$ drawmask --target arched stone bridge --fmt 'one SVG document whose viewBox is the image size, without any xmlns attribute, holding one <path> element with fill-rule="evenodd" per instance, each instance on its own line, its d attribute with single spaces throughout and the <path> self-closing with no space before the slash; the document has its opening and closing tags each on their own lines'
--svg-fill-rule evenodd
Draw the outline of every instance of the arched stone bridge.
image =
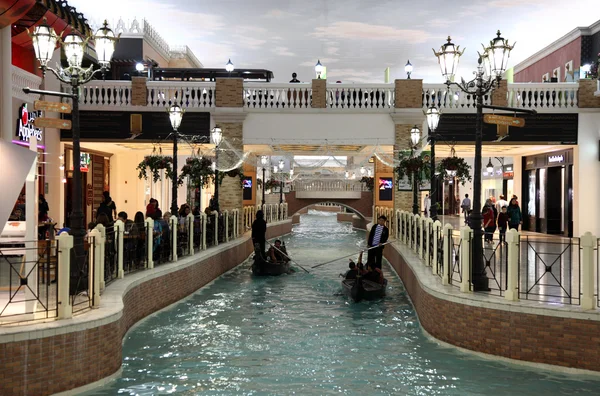
<svg viewBox="0 0 600 396">
<path fill-rule="evenodd" d="M 347 208 L 362 218 L 367 219 L 373 217 L 373 192 L 367 191 L 360 192 L 360 198 L 296 198 L 297 193 L 296 191 L 292 191 L 286 194 L 286 201 L 288 205 L 288 213 L 290 217 L 303 209 L 311 205 L 322 203 L 334 203 Z"/>
</svg>

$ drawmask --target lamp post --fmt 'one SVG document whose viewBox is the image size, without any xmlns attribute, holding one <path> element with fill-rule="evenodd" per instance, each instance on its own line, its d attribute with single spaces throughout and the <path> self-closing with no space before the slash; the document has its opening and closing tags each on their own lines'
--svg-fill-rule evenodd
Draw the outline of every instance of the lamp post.
<svg viewBox="0 0 600 396">
<path fill-rule="evenodd" d="M 490 45 L 484 48 L 484 54 L 479 55 L 476 77 L 472 81 L 456 83 L 453 80 L 460 57 L 465 51 L 460 52 L 460 47 L 452 44 L 450 36 L 439 52 L 434 51 L 440 64 L 442 75 L 446 78 L 446 86 L 454 85 L 466 94 L 475 96 L 477 113 L 476 122 L 475 141 L 474 178 L 474 201 L 473 210 L 470 217 L 473 230 L 472 257 L 473 257 L 471 279 L 474 291 L 485 291 L 489 290 L 488 280 L 486 276 L 483 258 L 481 201 L 482 153 L 483 111 L 483 97 L 499 85 L 507 63 L 510 53 L 514 46 L 509 45 L 508 41 L 501 37 L 499 30 L 496 37 L 490 41 Z M 486 65 L 490 70 L 484 70 L 484 60 Z"/>
<path fill-rule="evenodd" d="M 410 62 L 410 60 L 408 60 L 405 66 L 405 71 L 407 74 L 407 79 L 409 79 L 411 78 L 411 74 L 413 70 L 413 66 Z"/>
<path fill-rule="evenodd" d="M 419 214 L 418 197 L 418 193 L 419 185 L 418 181 L 417 172 L 413 170 L 412 178 L 413 176 L 413 214 Z M 410 134 L 411 136 L 411 141 L 413 146 L 412 151 L 413 156 L 417 155 L 415 150 L 420 141 L 421 136 L 419 128 L 415 125 L 411 130 Z"/>
<path fill-rule="evenodd" d="M 317 63 L 315 66 L 315 71 L 318 79 L 321 79 L 321 75 L 324 69 L 324 67 L 321 63 L 319 59 Z"/>
<path fill-rule="evenodd" d="M 229 59 L 225 66 L 225 70 L 229 73 L 229 76 L 231 76 L 231 72 L 233 72 L 234 68 L 234 66 L 230 59 Z"/>
<path fill-rule="evenodd" d="M 219 179 L 218 160 L 219 146 L 222 140 L 222 130 L 218 127 L 214 127 L 211 132 L 211 138 L 212 142 L 215 146 L 215 185 L 214 200 L 214 204 L 212 209 L 220 213 L 219 197 L 218 192 L 219 194 Z"/>
<path fill-rule="evenodd" d="M 432 105 L 425 113 L 429 129 L 429 139 L 431 148 L 430 159 L 430 167 L 431 171 L 430 176 L 430 216 L 434 221 L 437 220 L 437 178 L 435 170 L 435 149 L 436 139 L 435 132 L 438 126 L 441 114 L 437 108 Z"/>
<path fill-rule="evenodd" d="M 278 203 L 282 204 L 283 202 L 283 193 L 284 177 L 283 172 L 281 172 L 280 194 L 280 202 Z M 283 171 L 284 166 L 284 162 L 283 159 L 280 159 L 278 164 L 279 170 L 282 171 Z"/>
<path fill-rule="evenodd" d="M 71 94 L 66 94 L 43 92 L 54 96 L 69 96 L 72 100 L 72 117 L 73 161 L 72 212 L 70 218 L 71 235 L 74 239 L 74 246 L 75 258 L 70 270 L 70 294 L 74 294 L 86 288 L 87 281 L 79 281 L 85 271 L 85 263 L 84 238 L 86 233 L 83 221 L 82 185 L 80 165 L 81 160 L 79 114 L 79 87 L 93 79 L 98 72 L 104 75 L 110 67 L 110 62 L 118 39 L 105 21 L 102 27 L 97 30 L 94 36 L 95 46 L 98 62 L 102 68 L 95 70 L 93 65 L 87 68 L 82 67 L 84 52 L 90 38 L 84 40 L 75 32 L 70 33 L 61 42 L 53 28 L 49 26 L 44 18 L 43 23 L 37 26 L 31 35 L 36 58 L 39 62 L 43 75 L 49 70 L 62 82 L 71 86 Z M 48 66 L 58 41 L 62 47 L 68 63 L 68 67 L 55 69 Z"/>
<path fill-rule="evenodd" d="M 178 145 L 178 130 L 181 124 L 184 111 L 179 105 L 175 104 L 168 109 L 170 122 L 173 129 L 173 169 L 172 192 L 171 215 L 177 217 L 178 213 L 178 179 L 177 175 L 178 169 L 177 155 Z"/>
<path fill-rule="evenodd" d="M 261 161 L 262 169 L 262 205 L 264 208 L 265 202 L 265 193 L 266 187 L 265 189 L 266 182 L 265 177 L 266 167 L 269 161 L 268 156 L 264 155 L 262 155 L 260 161 Z"/>
</svg>

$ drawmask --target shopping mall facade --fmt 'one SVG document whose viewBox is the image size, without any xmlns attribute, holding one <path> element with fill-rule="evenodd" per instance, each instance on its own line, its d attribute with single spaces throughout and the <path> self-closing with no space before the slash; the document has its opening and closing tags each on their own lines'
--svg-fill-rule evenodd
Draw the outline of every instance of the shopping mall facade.
<svg viewBox="0 0 600 396">
<path fill-rule="evenodd" d="M 209 141 L 210 132 L 216 125 L 222 130 L 231 165 L 238 161 L 252 190 L 247 194 L 236 178 L 226 177 L 220 189 L 221 210 L 233 211 L 262 203 L 257 178 L 261 178 L 260 156 L 282 159 L 288 175 L 294 155 L 316 154 L 347 157 L 344 170 L 358 174 L 363 167 L 370 169 L 376 179 L 396 181 L 392 164 L 399 151 L 410 149 L 410 132 L 416 124 L 425 136 L 427 128 L 423 110 L 435 105 L 443 114 L 437 132 L 437 158 L 449 156 L 451 148 L 472 164 L 475 121 L 475 98 L 441 84 L 433 84 L 417 79 L 400 79 L 388 84 L 333 83 L 320 78 L 304 83 L 271 83 L 272 73 L 263 69 L 229 74 L 221 70 L 205 69 L 188 48 L 171 48 L 146 21 L 124 24 L 121 20 L 114 29 L 123 35 L 106 81 L 94 80 L 81 88 L 81 162 L 85 222 L 93 221 L 104 191 L 109 191 L 118 209 L 132 215 L 145 209 L 151 198 L 157 198 L 166 211 L 172 198 L 171 180 L 162 178 L 156 182 L 138 177 L 138 165 L 147 155 L 172 152 L 171 125 L 165 108 L 177 102 L 186 111 L 180 128 L 179 167 L 191 156 L 214 156 L 215 147 Z M 590 62 L 588 51 L 598 52 L 600 24 L 591 25 L 587 30 L 577 30 L 515 67 L 501 86 L 485 99 L 486 104 L 535 110 L 538 114 L 524 115 L 525 127 L 510 129 L 508 135 L 500 137 L 496 125 L 484 124 L 483 163 L 491 162 L 492 169 L 482 175 L 482 198 L 517 195 L 524 213 L 524 230 L 576 237 L 588 232 L 600 236 L 600 208 L 596 203 L 600 192 L 600 88 L 599 81 L 569 74 Z M 72 137 L 70 131 L 50 128 L 38 129 L 31 123 L 38 114 L 32 110 L 39 96 L 22 92 L 25 87 L 59 91 L 65 88 L 52 76 L 39 73 L 31 44 L 22 21 L 47 18 L 59 32 L 69 24 L 84 35 L 90 27 L 53 1 L 43 1 L 12 16 L 0 31 L 0 70 L 1 90 L 0 121 L 2 141 L 31 148 L 38 153 L 36 179 L 26 191 L 36 209 L 38 194 L 43 194 L 50 205 L 50 216 L 60 225 L 68 226 L 72 197 Z M 413 193 L 395 186 L 390 194 L 382 194 L 376 189 L 371 198 L 373 207 L 412 211 Z M 445 214 L 456 213 L 456 199 L 472 193 L 472 184 L 458 185 L 445 179 L 436 190 Z M 193 201 L 203 209 L 214 191 L 212 185 L 196 194 L 185 182 L 178 189 L 178 205 Z M 349 207 L 368 220 L 374 215 L 374 208 Z M 94 53 L 90 50 L 84 61 L 94 64 Z M 0 158 L 2 169 L 9 173 L 11 165 Z M 325 176 L 312 169 L 312 181 Z M 271 194 L 269 202 L 279 202 L 277 194 Z M 60 51 L 56 51 L 54 61 L 60 61 Z M 21 191 L 23 180 L 13 187 Z M 427 191 L 421 191 L 420 204 Z M 273 176 L 270 162 L 268 177 Z"/>
</svg>

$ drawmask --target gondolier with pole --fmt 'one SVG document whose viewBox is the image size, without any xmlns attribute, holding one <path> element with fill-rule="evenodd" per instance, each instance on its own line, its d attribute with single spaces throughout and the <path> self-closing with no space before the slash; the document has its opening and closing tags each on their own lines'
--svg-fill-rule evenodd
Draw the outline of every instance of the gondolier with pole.
<svg viewBox="0 0 600 396">
<path fill-rule="evenodd" d="M 384 246 L 381 246 L 387 242 L 389 235 L 389 229 L 385 225 L 387 219 L 385 215 L 379 216 L 377 224 L 372 227 L 369 234 L 368 243 L 368 257 L 367 264 L 372 267 L 382 269 L 382 255 Z"/>
</svg>

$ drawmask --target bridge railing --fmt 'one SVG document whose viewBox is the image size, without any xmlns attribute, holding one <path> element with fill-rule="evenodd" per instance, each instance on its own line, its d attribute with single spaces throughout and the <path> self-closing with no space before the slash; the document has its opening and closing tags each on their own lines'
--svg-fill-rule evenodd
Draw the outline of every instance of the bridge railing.
<svg viewBox="0 0 600 396">
<path fill-rule="evenodd" d="M 295 181 L 293 184 L 293 191 L 298 191 L 359 191 L 357 192 L 367 191 L 365 185 L 359 181 L 352 181 L 340 179 L 334 180 L 309 180 Z"/>
</svg>

